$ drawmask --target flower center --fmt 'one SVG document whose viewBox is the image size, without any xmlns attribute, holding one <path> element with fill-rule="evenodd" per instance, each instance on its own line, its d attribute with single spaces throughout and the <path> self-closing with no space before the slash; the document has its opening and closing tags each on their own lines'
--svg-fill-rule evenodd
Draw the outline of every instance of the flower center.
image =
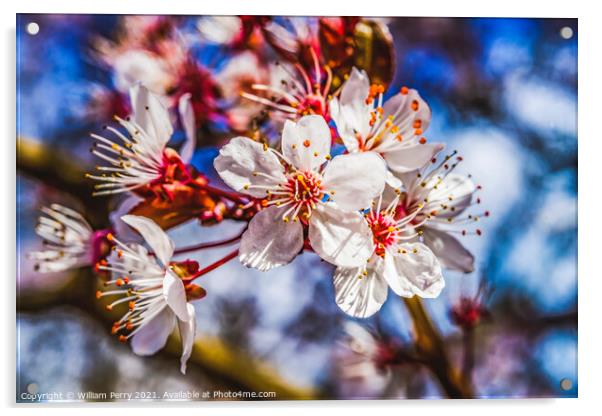
<svg viewBox="0 0 602 416">
<path fill-rule="evenodd" d="M 323 115 L 325 111 L 323 104 L 323 99 L 320 95 L 310 94 L 303 99 L 298 106 L 297 110 L 300 115 L 307 115 L 314 114 Z"/>
<path fill-rule="evenodd" d="M 397 243 L 401 235 L 401 231 L 397 225 L 397 222 L 393 216 L 382 211 L 377 213 L 372 211 L 366 218 L 373 234 L 373 240 L 376 247 L 375 250 L 375 254 L 383 258 L 385 255 L 386 249 L 391 247 Z"/>
<path fill-rule="evenodd" d="M 279 206 L 290 206 L 285 212 L 282 217 L 285 222 L 292 220 L 296 221 L 300 218 L 302 222 L 306 222 L 309 218 L 312 211 L 322 199 L 324 195 L 321 176 L 313 172 L 307 172 L 295 171 L 289 175 L 286 183 L 282 185 L 280 190 L 269 193 L 267 204 Z"/>
</svg>

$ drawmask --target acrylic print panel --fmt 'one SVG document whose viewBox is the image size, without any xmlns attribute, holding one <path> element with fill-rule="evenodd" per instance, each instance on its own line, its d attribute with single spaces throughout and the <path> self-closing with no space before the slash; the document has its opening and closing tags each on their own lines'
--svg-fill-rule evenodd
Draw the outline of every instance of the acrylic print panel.
<svg viewBox="0 0 602 416">
<path fill-rule="evenodd" d="M 577 26 L 576 19 L 414 18 L 227 16 L 18 15 L 17 23 L 18 197 L 17 402 L 162 400 L 244 400 L 568 397 L 577 396 L 576 166 Z"/>
</svg>

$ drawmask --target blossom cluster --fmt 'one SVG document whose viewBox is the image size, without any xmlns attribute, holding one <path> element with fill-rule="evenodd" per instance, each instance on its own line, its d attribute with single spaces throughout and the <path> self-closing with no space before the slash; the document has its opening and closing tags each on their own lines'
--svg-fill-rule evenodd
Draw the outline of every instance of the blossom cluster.
<svg viewBox="0 0 602 416">
<path fill-rule="evenodd" d="M 36 232 L 45 240 L 45 250 L 30 254 L 42 273 L 89 266 L 103 281 L 104 289 L 97 291 L 96 298 L 110 301 L 105 308 L 121 312 L 111 331 L 140 355 L 151 355 L 163 348 L 176 325 L 182 342 L 181 371 L 193 352 L 197 316 L 192 303 L 208 295 L 195 281 L 236 257 L 243 266 L 265 271 L 290 264 L 301 253 L 310 253 L 332 265 L 333 301 L 349 316 L 366 319 L 381 310 L 390 290 L 399 297 L 437 298 L 445 286 L 443 268 L 469 273 L 474 270 L 474 257 L 460 241 L 462 236 L 482 233 L 473 224 L 489 212 L 472 213 L 480 187 L 469 176 L 457 172 L 462 156 L 425 137 L 432 117 L 428 104 L 415 89 L 387 90 L 382 74 L 371 74 L 353 59 L 358 47 L 351 40 L 359 24 L 388 33 L 383 22 L 340 18 L 291 18 L 286 24 L 269 17 L 202 17 L 196 35 L 180 36 L 174 22 L 165 18 L 131 17 L 118 40 L 99 39 L 96 46 L 103 63 L 113 69 L 119 105 L 102 94 L 96 98 L 114 113 L 115 124 L 106 126 L 102 133 L 92 133 L 92 152 L 101 163 L 86 177 L 96 182 L 96 196 L 118 198 L 111 229 L 95 230 L 80 213 L 55 203 L 44 209 Z M 177 248 L 165 231 L 175 226 L 196 219 L 202 226 L 217 225 L 226 218 L 246 223 L 243 234 L 222 241 Z M 204 133 L 221 119 L 229 128 L 212 165 L 225 185 L 209 183 L 209 172 L 200 172 L 190 164 L 196 149 L 204 145 Z M 233 55 L 226 67 L 214 75 L 195 60 L 191 43 L 216 45 Z M 220 260 L 202 267 L 194 260 L 173 260 L 176 255 L 234 244 L 236 248 Z M 178 129 L 185 133 L 182 144 L 173 140 Z M 343 57 L 334 54 L 342 44 L 348 52 Z M 277 62 L 265 63 L 266 56 L 277 56 Z M 330 44 L 317 34 L 330 34 Z"/>
</svg>

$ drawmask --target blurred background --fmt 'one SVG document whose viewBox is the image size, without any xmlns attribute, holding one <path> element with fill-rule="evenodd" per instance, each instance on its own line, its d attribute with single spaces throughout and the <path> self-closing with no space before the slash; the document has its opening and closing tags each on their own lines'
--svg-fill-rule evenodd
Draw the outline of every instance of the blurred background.
<svg viewBox="0 0 602 416">
<path fill-rule="evenodd" d="M 223 141 L 253 128 L 261 109 L 238 99 L 240 88 L 271 78 L 267 58 L 274 60 L 253 24 L 243 19 L 222 21 L 200 16 L 19 15 L 17 25 L 17 128 L 22 144 L 18 161 L 18 241 L 17 316 L 18 338 L 17 391 L 148 391 L 281 389 L 284 397 L 343 398 L 442 398 L 447 396 L 429 368 L 408 358 L 385 370 L 349 375 L 350 351 L 343 328 L 350 319 L 335 306 L 330 267 L 310 253 L 299 256 L 292 264 L 263 274 L 233 262 L 202 278 L 209 296 L 196 303 L 198 338 L 206 357 L 190 364 L 187 376 L 179 374 L 177 360 L 169 351 L 150 358 L 137 357 L 110 335 L 110 325 L 93 299 L 94 279 L 88 270 L 49 274 L 36 273 L 25 254 L 42 246 L 33 229 L 41 206 L 56 202 L 82 210 L 95 227 L 106 227 L 117 201 L 99 198 L 89 203 L 91 186 L 83 178 L 83 172 L 92 170 L 96 162 L 90 153 L 90 132 L 97 132 L 116 114 L 128 114 L 127 88 L 140 77 L 151 88 L 166 95 L 168 105 L 183 93 L 181 85 L 194 92 L 199 144 L 191 164 L 219 184 L 211 163 Z M 386 97 L 405 85 L 416 88 L 432 108 L 433 118 L 426 136 L 461 152 L 465 160 L 459 169 L 483 186 L 481 207 L 492 214 L 479 225 L 484 234 L 462 240 L 475 256 L 477 268 L 471 275 L 445 271 L 446 287 L 439 298 L 423 302 L 446 347 L 452 362 L 466 370 L 466 348 L 470 348 L 470 373 L 475 397 L 576 397 L 577 385 L 577 19 L 427 18 L 372 18 L 390 37 L 392 77 Z M 378 316 L 360 322 L 372 333 L 412 350 L 412 321 L 402 301 L 391 295 Z M 178 246 L 236 235 L 243 224 L 227 221 L 215 227 L 202 227 L 195 220 L 168 231 Z M 469 300 L 479 313 L 479 321 L 468 335 L 452 313 Z M 238 362 L 261 362 L 256 384 L 246 379 Z M 229 251 L 216 249 L 188 255 L 204 265 Z M 216 365 L 222 351 L 235 351 L 236 360 Z M 37 35 L 26 32 L 31 21 L 40 25 Z M 177 146 L 185 136 L 179 127 L 172 142 Z"/>
</svg>

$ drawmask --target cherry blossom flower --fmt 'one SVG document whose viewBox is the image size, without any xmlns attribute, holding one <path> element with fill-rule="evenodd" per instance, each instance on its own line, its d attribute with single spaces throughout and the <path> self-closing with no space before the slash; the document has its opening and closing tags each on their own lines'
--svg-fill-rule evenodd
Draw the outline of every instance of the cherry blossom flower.
<svg viewBox="0 0 602 416">
<path fill-rule="evenodd" d="M 396 352 L 388 345 L 361 325 L 355 322 L 346 321 L 343 326 L 344 335 L 341 341 L 342 350 L 337 350 L 336 367 L 339 372 L 344 387 L 359 389 L 364 394 L 376 395 L 381 393 L 392 379 L 391 365 Z"/>
<path fill-rule="evenodd" d="M 399 197 L 395 196 L 386 207 L 382 207 L 383 199 L 381 195 L 376 206 L 371 208 L 365 217 L 370 227 L 374 244 L 374 250 L 367 264 L 356 267 L 337 267 L 334 276 L 336 303 L 346 313 L 355 317 L 366 318 L 377 312 L 386 300 L 389 286 L 398 296 L 409 297 L 416 295 L 425 298 L 434 298 L 438 296 L 445 285 L 439 262 L 429 248 L 422 243 L 414 241 L 418 235 L 412 229 L 407 227 L 414 219 L 414 215 L 397 217 L 397 208 Z"/>
<path fill-rule="evenodd" d="M 303 116 L 313 114 L 323 116 L 328 122 L 330 118 L 327 98 L 331 89 L 332 79 L 332 72 L 328 66 L 321 67 L 316 53 L 311 49 L 311 54 L 313 62 L 312 70 L 307 70 L 299 63 L 292 64 L 278 63 L 271 68 L 271 84 L 254 84 L 250 87 L 258 93 L 242 92 L 240 96 L 264 105 L 270 111 L 279 118 L 289 119 L 294 121 Z"/>
<path fill-rule="evenodd" d="M 166 146 L 172 135 L 173 129 L 168 112 L 161 102 L 159 98 L 142 85 L 136 85 L 130 89 L 130 96 L 133 109 L 133 116 L 125 119 L 114 117 L 127 132 L 127 136 L 111 125 L 105 128 L 114 134 L 121 144 L 97 134 L 90 134 L 97 141 L 91 152 L 109 164 L 106 166 L 97 166 L 99 174 L 86 176 L 103 183 L 96 185 L 96 196 L 136 190 L 144 186 L 165 182 L 173 179 L 177 173 L 185 174 L 184 162 L 188 161 L 192 156 L 195 144 L 194 116 L 191 109 L 189 95 L 182 97 L 179 107 L 187 139 L 181 150 L 182 156 Z"/>
<path fill-rule="evenodd" d="M 89 224 L 81 214 L 71 209 L 58 204 L 53 204 L 48 207 L 44 207 L 40 210 L 46 215 L 41 215 L 35 232 L 44 240 L 45 250 L 29 253 L 29 258 L 36 260 L 35 269 L 43 273 L 56 272 L 92 265 L 109 253 L 110 245 L 106 238 L 108 230 L 94 231 Z"/>
<path fill-rule="evenodd" d="M 270 20 L 270 17 L 253 15 L 243 15 L 239 16 L 204 16 L 199 19 L 196 26 L 202 42 L 228 47 L 236 50 L 249 49 L 256 49 L 263 44 L 261 32 L 261 26 L 266 22 Z"/>
<path fill-rule="evenodd" d="M 234 44 L 238 38 L 242 35 L 243 29 L 243 22 L 241 18 L 237 16 L 202 16 L 197 22 L 196 26 L 202 38 L 205 42 L 223 45 Z"/>
<path fill-rule="evenodd" d="M 330 159 L 330 131 L 324 119 L 320 116 L 312 115 L 301 118 L 298 123 L 286 121 L 282 135 L 282 153 L 245 137 L 236 137 L 223 147 L 214 162 L 214 166 L 221 177 L 231 188 L 255 198 L 263 199 L 264 208 L 254 216 L 242 238 L 239 259 L 246 266 L 266 270 L 289 263 L 304 247 L 304 226 L 308 227 L 308 238 L 314 251 L 325 260 L 334 264 L 349 267 L 359 267 L 369 258 L 374 249 L 369 226 L 358 210 L 366 208 L 374 197 L 383 191 L 386 168 L 381 158 L 369 153 L 340 155 Z"/>
<path fill-rule="evenodd" d="M 481 235 L 482 231 L 478 227 L 472 231 L 471 226 L 477 223 L 481 218 L 490 216 L 489 210 L 481 213 L 467 213 L 470 207 L 481 202 L 480 198 L 474 196 L 482 188 L 474 184 L 470 176 L 461 175 L 453 172 L 462 160 L 455 150 L 435 167 L 431 161 L 420 169 L 398 175 L 403 184 L 404 190 L 397 211 L 397 215 L 414 217 L 411 224 L 422 236 L 422 240 L 435 254 L 443 266 L 451 269 L 468 273 L 474 271 L 474 257 L 455 236 L 465 236 L 471 234 Z"/>
<path fill-rule="evenodd" d="M 216 82 L 219 84 L 222 95 L 228 106 L 226 113 L 229 126 L 236 131 L 247 131 L 253 118 L 259 115 L 265 106 L 255 100 L 242 99 L 241 94 L 247 94 L 252 90 L 254 85 L 259 85 L 264 84 L 269 81 L 270 72 L 267 67 L 263 65 L 258 56 L 254 53 L 249 51 L 245 51 L 234 56 L 215 77 Z"/>
<path fill-rule="evenodd" d="M 97 265 L 98 270 L 112 272 L 113 278 L 104 284 L 115 288 L 97 292 L 97 298 L 120 296 L 117 300 L 107 305 L 107 309 L 111 310 L 118 305 L 127 303 L 128 311 L 113 325 L 112 334 L 119 334 L 120 341 L 126 342 L 131 338 L 131 346 L 135 354 L 146 356 L 154 354 L 164 347 L 170 334 L 177 325 L 182 343 L 181 372 L 185 374 L 187 361 L 191 355 L 196 327 L 195 308 L 189 301 L 195 299 L 199 299 L 205 296 L 205 290 L 189 281 L 199 266 L 195 262 L 176 263 L 171 261 L 174 251 L 174 243 L 156 223 L 145 217 L 130 215 L 124 215 L 122 220 L 137 231 L 153 252 L 152 256 L 141 244 L 126 244 L 109 234 L 109 239 L 115 243 L 115 250 L 111 257 Z"/>
<path fill-rule="evenodd" d="M 429 144 L 423 134 L 430 124 L 431 112 L 426 103 L 415 90 L 403 87 L 400 92 L 383 103 L 384 88 L 379 85 L 370 85 L 369 79 L 366 73 L 353 68 L 349 78 L 343 86 L 339 98 L 333 98 L 330 102 L 330 112 L 342 141 L 349 152 L 376 152 L 385 159 L 390 170 L 396 173 L 408 172 L 420 168 L 443 149 L 443 145 L 438 143 Z M 388 181 L 392 186 L 400 186 L 391 174 Z"/>
</svg>

